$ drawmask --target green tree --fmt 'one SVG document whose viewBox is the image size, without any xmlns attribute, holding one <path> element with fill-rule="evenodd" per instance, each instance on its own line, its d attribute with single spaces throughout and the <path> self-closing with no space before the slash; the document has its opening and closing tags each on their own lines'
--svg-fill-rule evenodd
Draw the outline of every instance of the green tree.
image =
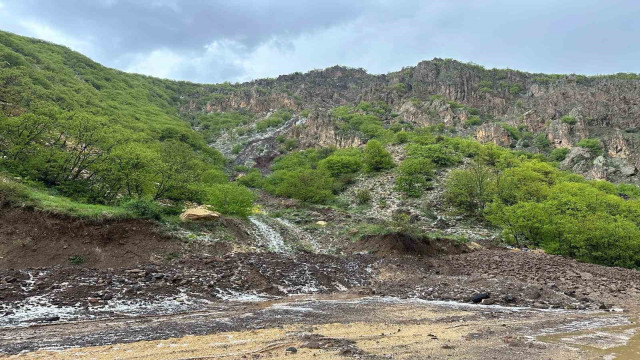
<svg viewBox="0 0 640 360">
<path fill-rule="evenodd" d="M 390 169 L 394 166 L 393 160 L 390 153 L 385 149 L 380 141 L 376 140 L 369 140 L 366 145 L 363 153 L 364 157 L 364 161 L 365 167 L 368 172 L 376 172 L 385 170 Z"/>
<path fill-rule="evenodd" d="M 206 204 L 210 205 L 217 211 L 225 215 L 246 216 L 250 215 L 253 204 L 255 200 L 255 194 L 250 190 L 245 187 L 232 183 L 222 184 L 211 185 L 205 188 L 206 198 Z"/>
<path fill-rule="evenodd" d="M 395 189 L 402 192 L 406 195 L 412 197 L 420 197 L 425 189 L 433 178 L 435 165 L 429 160 L 424 158 L 407 158 L 401 162 L 401 163 L 397 170 L 398 174 L 395 181 Z"/>
<path fill-rule="evenodd" d="M 446 183 L 445 199 L 449 203 L 473 215 L 480 215 L 488 203 L 492 200 L 496 193 L 496 179 L 494 174 L 488 167 L 476 163 L 465 169 L 451 171 Z"/>
</svg>

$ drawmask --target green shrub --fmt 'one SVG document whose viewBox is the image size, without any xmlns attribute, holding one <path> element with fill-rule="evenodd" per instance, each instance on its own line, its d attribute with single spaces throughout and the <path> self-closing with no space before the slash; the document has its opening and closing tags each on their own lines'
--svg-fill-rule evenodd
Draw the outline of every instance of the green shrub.
<svg viewBox="0 0 640 360">
<path fill-rule="evenodd" d="M 513 95 L 520 93 L 523 90 L 521 85 L 517 84 L 515 84 L 509 87 L 509 93 Z"/>
<path fill-rule="evenodd" d="M 245 186 L 252 188 L 262 188 L 264 179 L 261 173 L 258 169 L 253 168 L 248 171 L 245 175 L 238 178 L 237 182 Z"/>
<path fill-rule="evenodd" d="M 595 156 L 599 156 L 603 154 L 603 151 L 601 143 L 599 139 L 591 138 L 587 138 L 580 140 L 577 144 L 577 146 L 588 149 L 594 157 Z"/>
<path fill-rule="evenodd" d="M 269 128 L 276 127 L 280 126 L 284 124 L 292 118 L 293 112 L 288 109 L 280 109 L 275 112 L 265 119 L 261 120 L 256 123 L 256 128 L 258 132 L 263 132 Z"/>
<path fill-rule="evenodd" d="M 534 140 L 534 145 L 539 149 L 543 151 L 547 151 L 550 148 L 551 144 L 546 135 L 546 134 L 542 133 L 537 135 L 536 136 Z"/>
<path fill-rule="evenodd" d="M 366 145 L 363 153 L 365 169 L 369 172 L 376 172 L 385 170 L 390 169 L 394 166 L 393 160 L 390 153 L 386 150 L 380 142 L 376 140 L 369 140 Z"/>
<path fill-rule="evenodd" d="M 314 170 L 309 169 L 305 170 L 279 170 L 274 172 L 265 180 L 264 187 L 266 191 L 275 195 L 296 199 L 310 203 L 325 203 L 333 199 L 332 191 L 335 186 L 335 181 L 330 175 L 328 171 L 319 169 Z"/>
<path fill-rule="evenodd" d="M 232 154 L 238 154 L 242 151 L 243 147 L 243 145 L 241 144 L 235 144 L 231 150 Z"/>
<path fill-rule="evenodd" d="M 449 148 L 446 144 L 439 143 L 437 144 L 424 145 L 414 144 L 409 144 L 407 147 L 407 156 L 414 158 L 424 158 L 429 160 L 438 167 L 445 167 L 457 164 L 461 162 L 462 158 L 454 149 Z"/>
<path fill-rule="evenodd" d="M 332 177 L 337 178 L 344 175 L 358 173 L 363 167 L 363 162 L 361 158 L 362 154 L 358 151 L 353 153 L 357 156 L 352 156 L 343 152 L 337 152 L 320 161 L 319 167 L 326 169 Z"/>
<path fill-rule="evenodd" d="M 549 160 L 552 161 L 556 161 L 560 162 L 564 160 L 568 154 L 570 150 L 567 148 L 557 148 L 553 150 L 552 150 L 549 156 Z"/>
<path fill-rule="evenodd" d="M 155 202 L 150 200 L 138 199 L 130 199 L 130 200 L 123 202 L 121 206 L 134 214 L 139 217 L 147 219 L 160 220 L 162 217 L 162 210 L 160 206 Z"/>
<path fill-rule="evenodd" d="M 367 189 L 360 189 L 355 192 L 356 197 L 356 201 L 358 205 L 362 205 L 367 204 L 371 202 L 372 198 L 371 192 Z"/>
<path fill-rule="evenodd" d="M 73 265 L 80 265 L 84 263 L 85 261 L 83 257 L 78 255 L 73 255 L 75 256 L 70 256 L 68 260 L 69 260 L 69 263 Z"/>
<path fill-rule="evenodd" d="M 397 170 L 398 174 L 395 181 L 395 189 L 410 197 L 420 197 L 425 189 L 433 178 L 435 165 L 428 159 L 424 158 L 407 158 L 401 162 L 401 163 Z"/>
<path fill-rule="evenodd" d="M 397 144 L 403 144 L 408 142 L 410 137 L 410 134 L 406 131 L 400 131 L 395 134 L 395 138 L 394 142 Z"/>
<path fill-rule="evenodd" d="M 256 197 L 254 193 L 245 187 L 232 183 L 224 184 L 211 185 L 205 189 L 206 197 L 206 204 L 210 205 L 217 211 L 225 215 L 246 216 L 250 215 Z"/>
<path fill-rule="evenodd" d="M 560 122 L 571 125 L 575 125 L 577 123 L 577 119 L 576 118 L 571 116 L 565 115 L 566 116 L 562 116 L 560 120 L 562 121 Z"/>
<path fill-rule="evenodd" d="M 522 136 L 521 131 L 516 128 L 512 126 L 505 124 L 502 125 L 502 126 L 509 134 L 514 140 L 519 140 Z"/>
<path fill-rule="evenodd" d="M 24 187 L 10 180 L 6 179 L 0 175 L 0 210 L 4 207 L 17 207 L 21 206 L 29 201 L 29 195 Z"/>
<path fill-rule="evenodd" d="M 473 115 L 468 117 L 464 124 L 465 127 L 477 126 L 482 124 L 483 122 L 483 121 L 479 116 Z"/>
<path fill-rule="evenodd" d="M 496 194 L 496 188 L 495 177 L 488 167 L 479 164 L 475 164 L 467 169 L 455 170 L 450 173 L 446 183 L 445 199 L 448 203 L 457 207 L 472 215 L 480 215 L 488 204 Z"/>
</svg>

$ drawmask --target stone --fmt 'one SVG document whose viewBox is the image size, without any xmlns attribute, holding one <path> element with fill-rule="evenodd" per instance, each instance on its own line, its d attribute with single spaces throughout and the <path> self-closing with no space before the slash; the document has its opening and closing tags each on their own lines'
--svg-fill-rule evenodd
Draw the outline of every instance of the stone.
<svg viewBox="0 0 640 360">
<path fill-rule="evenodd" d="M 298 352 L 297 348 L 293 347 L 289 347 L 285 350 L 287 353 L 291 353 L 294 354 Z"/>
<path fill-rule="evenodd" d="M 582 272 L 581 271 L 580 276 L 583 280 L 591 280 L 593 279 L 593 275 L 587 272 Z"/>
<path fill-rule="evenodd" d="M 213 211 L 207 209 L 202 207 L 194 208 L 187 209 L 180 215 L 180 219 L 185 222 L 188 221 L 210 221 L 218 219 L 220 217 L 220 213 Z"/>
<path fill-rule="evenodd" d="M 631 165 L 627 165 L 629 166 L 623 166 L 620 168 L 620 172 L 623 176 L 627 176 L 627 177 L 636 175 L 638 171 L 638 170 L 635 166 Z"/>
<path fill-rule="evenodd" d="M 491 296 L 490 295 L 489 293 L 479 293 L 471 297 L 471 302 L 476 303 L 480 303 L 482 300 L 487 299 Z"/>
</svg>

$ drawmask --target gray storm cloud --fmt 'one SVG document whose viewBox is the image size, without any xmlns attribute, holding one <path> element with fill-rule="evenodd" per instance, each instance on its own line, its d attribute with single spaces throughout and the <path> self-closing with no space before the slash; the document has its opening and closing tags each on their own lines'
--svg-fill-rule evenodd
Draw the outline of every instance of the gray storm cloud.
<svg viewBox="0 0 640 360">
<path fill-rule="evenodd" d="M 115 0 L 22 0 L 18 1 L 0 0 L 0 29 L 41 38 L 66 45 L 85 54 L 106 65 L 129 71 L 170 78 L 204 82 L 240 81 L 339 64 L 360 67 L 376 73 L 391 71 L 434 57 L 450 57 L 491 67 L 507 67 L 539 72 L 574 72 L 587 74 L 640 71 L 640 47 L 635 39 L 640 29 L 640 3 L 628 0 L 588 1 L 413 1 L 408 0 L 396 1 L 295 1 Z"/>
</svg>

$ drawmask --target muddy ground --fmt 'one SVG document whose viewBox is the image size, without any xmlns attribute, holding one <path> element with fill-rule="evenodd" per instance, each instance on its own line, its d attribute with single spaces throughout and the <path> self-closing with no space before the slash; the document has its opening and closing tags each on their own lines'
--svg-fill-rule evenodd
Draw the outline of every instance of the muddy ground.
<svg viewBox="0 0 640 360">
<path fill-rule="evenodd" d="M 452 358 L 477 359 L 481 358 L 502 359 L 595 359 L 610 354 L 623 354 L 630 351 L 624 342 L 634 338 L 637 328 L 625 314 L 559 310 L 543 310 L 402 300 L 396 298 L 316 296 L 312 297 L 295 297 L 258 303 L 243 303 L 211 304 L 207 311 L 150 318 L 101 320 L 84 323 L 82 327 L 74 323 L 0 331 L 4 349 L 11 353 L 21 349 L 50 349 L 16 355 L 15 358 L 42 359 L 212 359 L 219 358 L 242 359 L 325 359 L 348 358 L 371 359 L 429 359 Z M 70 349 L 58 350 L 62 343 Z M 588 349 L 585 344 L 591 344 L 595 350 Z"/>
<path fill-rule="evenodd" d="M 48 215 L 36 217 L 20 210 L 1 215 L 0 241 L 5 252 L 0 262 L 0 354 L 34 358 L 151 358 L 160 353 L 167 359 L 232 358 L 279 358 L 283 356 L 331 358 L 347 356 L 361 358 L 515 358 L 575 358 L 576 350 L 584 359 L 633 352 L 637 343 L 635 321 L 640 298 L 640 278 L 636 270 L 597 266 L 539 252 L 458 243 L 447 239 L 417 240 L 399 233 L 368 237 L 345 247 L 339 255 L 317 254 L 300 251 L 275 253 L 248 246 L 243 252 L 231 250 L 239 246 L 222 241 L 191 250 L 179 259 L 161 254 L 185 250 L 185 244 L 161 231 L 157 225 L 142 221 L 117 221 L 109 224 L 73 221 Z M 106 254 L 111 259 L 90 258 L 89 264 L 70 265 L 68 255 L 82 250 Z M 231 220 L 225 225 L 237 241 L 250 233 Z"/>
</svg>

